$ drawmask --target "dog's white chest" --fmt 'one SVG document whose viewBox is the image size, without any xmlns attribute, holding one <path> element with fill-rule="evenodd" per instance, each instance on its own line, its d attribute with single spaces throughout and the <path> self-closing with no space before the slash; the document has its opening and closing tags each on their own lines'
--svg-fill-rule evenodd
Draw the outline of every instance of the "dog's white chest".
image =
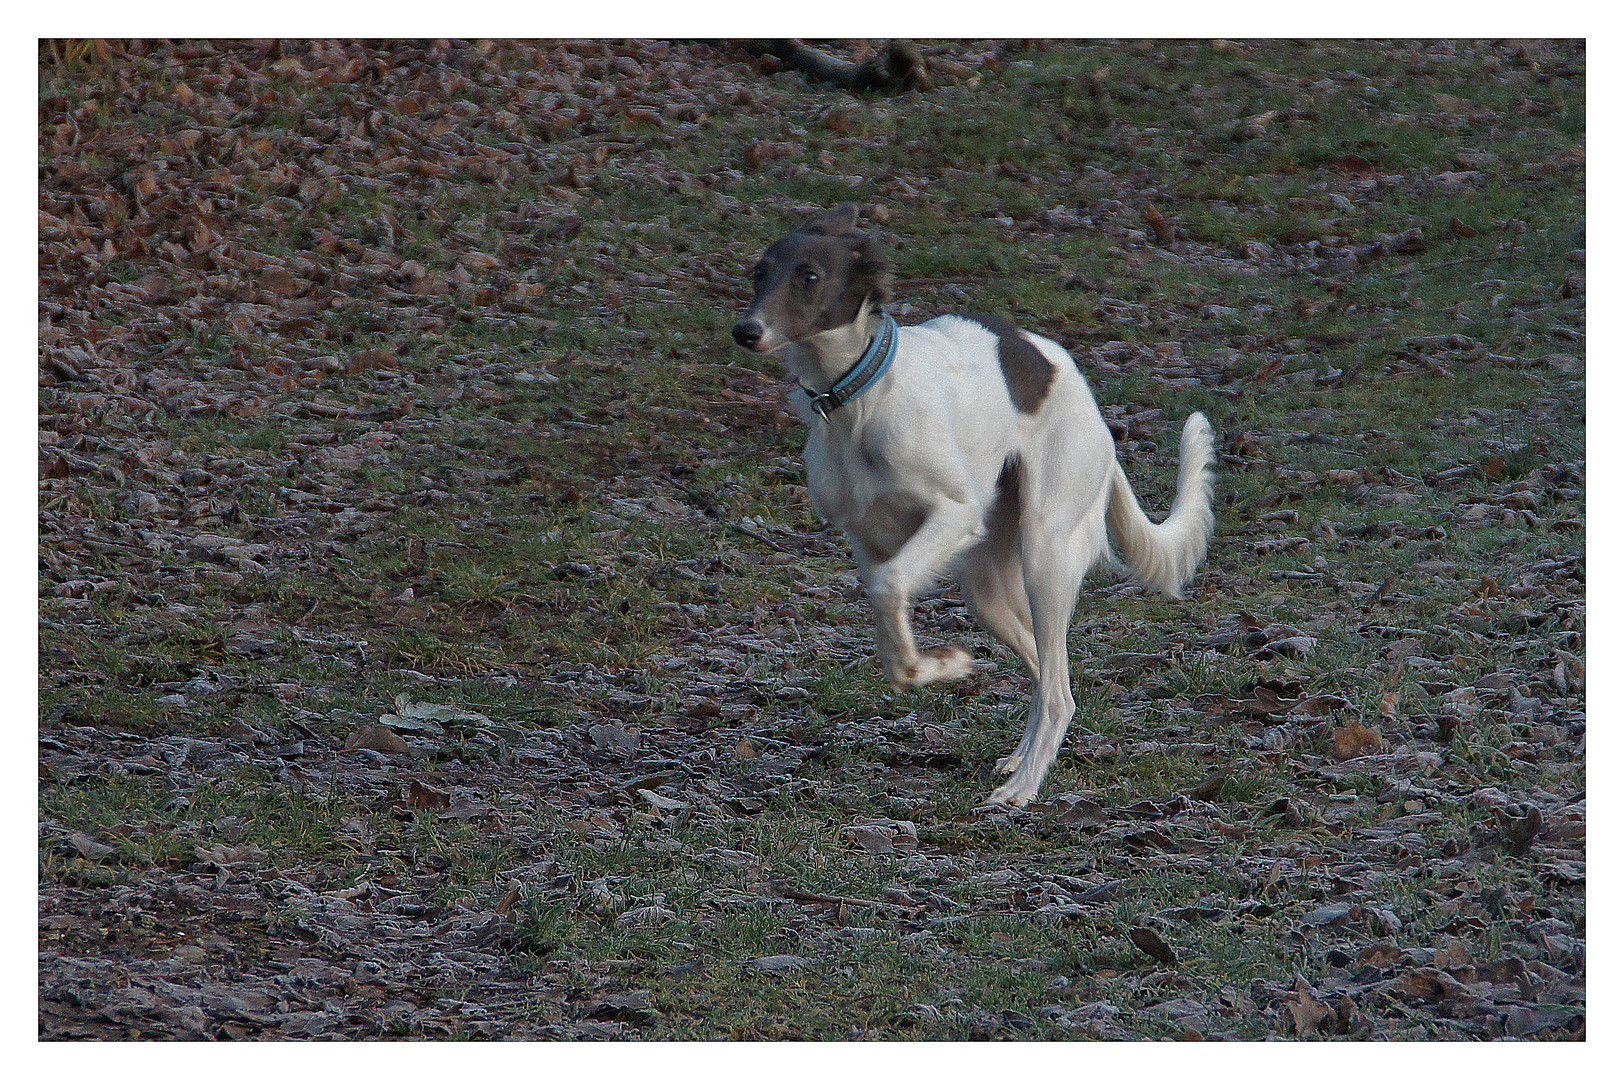
<svg viewBox="0 0 1624 1080">
<path fill-rule="evenodd" d="M 845 444 L 822 437 L 820 432 L 809 439 L 806 454 L 809 492 L 814 509 L 825 522 L 838 528 L 860 544 L 866 556 L 881 563 L 889 559 L 921 525 L 937 494 L 930 480 L 877 454 L 874 449 L 861 443 Z"/>
<path fill-rule="evenodd" d="M 809 493 L 814 510 L 823 521 L 836 527 L 847 528 L 880 496 L 885 479 L 872 468 L 862 468 L 860 449 L 847 445 L 833 445 L 823 432 L 814 430 L 808 439 L 805 454 Z"/>
</svg>

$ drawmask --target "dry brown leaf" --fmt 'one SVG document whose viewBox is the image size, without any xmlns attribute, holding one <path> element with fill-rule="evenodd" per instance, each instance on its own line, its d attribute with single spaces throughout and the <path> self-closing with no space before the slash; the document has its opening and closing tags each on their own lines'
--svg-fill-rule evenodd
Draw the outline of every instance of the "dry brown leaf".
<svg viewBox="0 0 1624 1080">
<path fill-rule="evenodd" d="M 1284 365 L 1284 356 L 1272 356 L 1262 364 L 1258 368 L 1250 377 L 1250 381 L 1260 382 L 1269 378 L 1278 373 Z"/>
<path fill-rule="evenodd" d="M 1348 699 L 1335 695 L 1322 694 L 1309 696 L 1292 703 L 1286 711 L 1290 715 L 1313 716 L 1324 716 L 1352 706 Z"/>
<path fill-rule="evenodd" d="M 1174 227 L 1156 206 L 1148 206 L 1143 214 L 1143 219 L 1151 228 L 1158 244 L 1165 246 L 1171 243 L 1175 237 Z"/>
<path fill-rule="evenodd" d="M 351 355 L 346 364 L 346 371 L 351 374 L 380 369 L 396 370 L 399 366 L 398 359 L 394 353 L 378 349 L 359 350 Z"/>
<path fill-rule="evenodd" d="M 1321 1024 L 1332 1015 L 1332 1010 L 1316 1001 L 1307 987 L 1303 986 L 1298 989 L 1298 996 L 1296 1000 L 1287 1000 L 1286 1005 L 1293 1018 L 1296 1034 L 1301 1037 L 1313 1034 L 1319 1030 Z"/>
<path fill-rule="evenodd" d="M 1149 927 L 1137 926 L 1129 929 L 1128 936 L 1131 943 L 1137 948 L 1162 964 L 1171 966 L 1176 964 L 1176 953 Z"/>
<path fill-rule="evenodd" d="M 1398 709 L 1402 691 L 1394 690 L 1383 695 L 1380 704 L 1380 712 L 1383 718 L 1389 721 L 1396 721 L 1398 717 Z"/>
<path fill-rule="evenodd" d="M 306 287 L 306 283 L 299 281 L 283 267 L 272 265 L 261 271 L 259 281 L 262 289 L 282 299 L 290 299 L 300 294 Z"/>
<path fill-rule="evenodd" d="M 470 270 L 479 271 L 489 271 L 498 269 L 503 265 L 501 259 L 494 255 L 484 252 L 475 251 L 466 253 L 460 257 L 459 261 L 462 265 Z"/>
<path fill-rule="evenodd" d="M 431 809 L 437 810 L 450 808 L 451 802 L 450 793 L 423 783 L 413 778 L 409 783 L 407 805 L 414 810 Z"/>
<path fill-rule="evenodd" d="M 1331 731 L 1333 743 L 1331 752 L 1333 757 L 1343 760 L 1376 752 L 1383 746 L 1383 738 L 1379 730 L 1362 724 L 1356 721 L 1352 721 Z"/>
<path fill-rule="evenodd" d="M 1263 136 L 1271 123 L 1279 114 L 1279 110 L 1269 110 L 1263 113 L 1247 118 L 1243 123 L 1241 131 L 1244 135 L 1251 138 L 1258 138 Z"/>
<path fill-rule="evenodd" d="M 387 753 L 405 753 L 409 751 L 409 745 L 401 737 L 380 724 L 367 724 L 351 734 L 345 739 L 344 750 L 369 749 Z"/>
<path fill-rule="evenodd" d="M 837 108 L 829 111 L 823 118 L 824 126 L 840 135 L 850 135 L 854 133 L 857 127 L 857 110 L 846 108 Z"/>
<path fill-rule="evenodd" d="M 1182 789 L 1181 794 L 1193 799 L 1210 800 L 1215 796 L 1232 773 L 1229 768 L 1218 768 L 1212 770 L 1207 777 L 1197 784 L 1187 789 Z"/>
</svg>

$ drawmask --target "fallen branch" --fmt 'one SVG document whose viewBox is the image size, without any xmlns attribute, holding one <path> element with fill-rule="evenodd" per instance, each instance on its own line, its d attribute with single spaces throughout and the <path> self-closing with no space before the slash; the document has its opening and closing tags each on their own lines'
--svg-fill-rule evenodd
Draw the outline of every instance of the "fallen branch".
<svg viewBox="0 0 1624 1080">
<path fill-rule="evenodd" d="M 767 536 L 727 517 L 723 506 L 700 491 L 671 482 L 671 486 L 681 492 L 708 517 L 714 518 L 723 526 L 755 540 L 778 551 L 789 553 L 789 549 Z"/>
<path fill-rule="evenodd" d="M 757 55 L 772 55 L 815 81 L 828 82 L 854 93 L 870 92 L 899 93 L 929 85 L 923 57 L 916 46 L 906 41 L 888 41 L 876 51 L 875 55 L 859 63 L 841 60 L 809 47 L 796 39 L 763 39 L 740 42 L 747 50 Z"/>
</svg>

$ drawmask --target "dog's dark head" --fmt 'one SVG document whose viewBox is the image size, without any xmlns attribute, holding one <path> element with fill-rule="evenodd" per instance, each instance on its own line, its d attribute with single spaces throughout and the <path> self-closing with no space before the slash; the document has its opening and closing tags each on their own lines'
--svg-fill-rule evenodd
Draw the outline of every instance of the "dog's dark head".
<svg viewBox="0 0 1624 1080">
<path fill-rule="evenodd" d="M 741 346 L 754 352 L 769 352 L 855 321 L 866 300 L 876 309 L 891 297 L 891 274 L 878 241 L 856 230 L 859 207 L 853 202 L 819 214 L 800 229 L 771 244 L 753 269 L 754 296 L 750 308 L 732 330 L 733 339 Z"/>
</svg>

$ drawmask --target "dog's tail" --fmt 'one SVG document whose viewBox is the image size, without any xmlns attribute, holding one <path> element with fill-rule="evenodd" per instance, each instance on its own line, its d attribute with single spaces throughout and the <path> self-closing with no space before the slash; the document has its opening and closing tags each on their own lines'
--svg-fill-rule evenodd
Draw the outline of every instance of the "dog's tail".
<svg viewBox="0 0 1624 1080">
<path fill-rule="evenodd" d="M 1213 526 L 1212 498 L 1214 453 L 1212 427 L 1200 411 L 1189 416 L 1182 433 L 1176 496 L 1166 519 L 1159 524 L 1152 523 L 1141 508 L 1120 463 L 1116 463 L 1107 512 L 1109 533 L 1138 582 L 1176 599 L 1204 557 Z"/>
</svg>

